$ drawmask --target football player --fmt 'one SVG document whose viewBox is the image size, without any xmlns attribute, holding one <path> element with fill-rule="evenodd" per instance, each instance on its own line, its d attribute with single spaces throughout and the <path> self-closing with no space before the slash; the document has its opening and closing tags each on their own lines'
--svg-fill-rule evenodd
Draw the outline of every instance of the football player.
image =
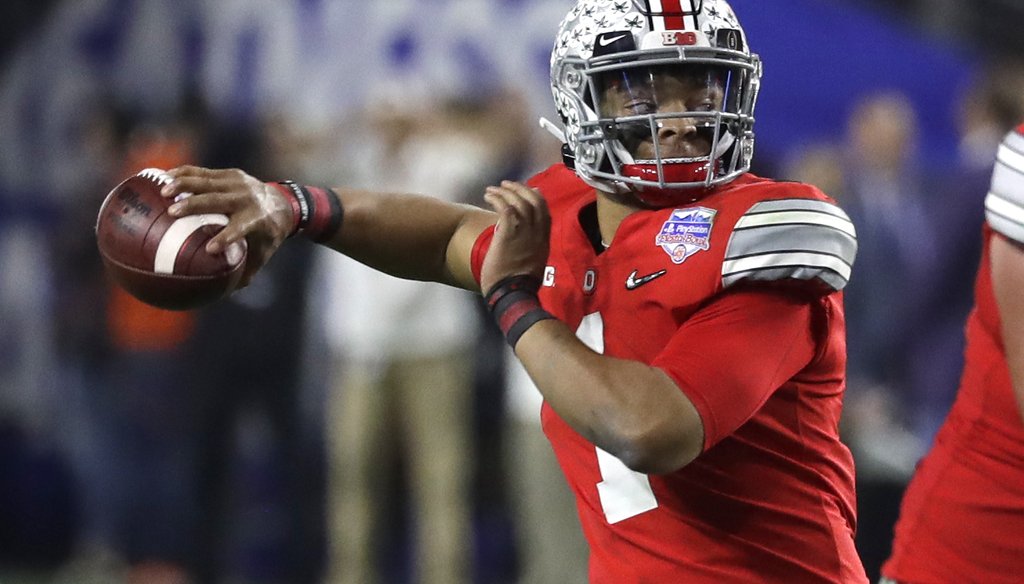
<svg viewBox="0 0 1024 584">
<path fill-rule="evenodd" d="M 888 581 L 910 584 L 929 582 L 984 582 L 993 584 L 1019 582 L 1024 576 L 1024 545 L 1019 536 L 1024 530 L 1024 321 L 1024 299 L 1019 292 L 1024 286 L 1024 124 L 1002 141 L 985 205 L 984 249 L 975 284 L 975 308 L 967 319 L 965 363 L 957 398 L 929 452 L 919 465 L 904 497 L 891 555 L 882 570 Z"/>
<path fill-rule="evenodd" d="M 308 187 L 292 183 L 264 183 L 237 170 L 178 168 L 164 195 L 196 194 L 174 205 L 174 214 L 226 212 L 231 222 L 210 244 L 214 251 L 245 237 L 250 242 L 249 278 L 288 235 L 299 232 L 371 266 L 401 277 L 432 280 L 483 292 L 490 310 L 545 399 L 542 424 L 577 499 L 582 525 L 591 548 L 591 579 L 593 583 L 742 582 L 861 583 L 867 580 L 854 547 L 855 515 L 853 461 L 837 434 L 845 381 L 845 335 L 842 296 L 856 254 L 855 230 L 843 210 L 813 186 L 773 181 L 750 174 L 755 106 L 763 70 L 730 6 L 722 0 L 580 0 L 562 23 L 551 58 L 551 84 L 562 124 L 544 123 L 563 140 L 565 160 L 523 183 L 506 182 L 485 191 L 493 212 L 415 196 Z"/>
</svg>

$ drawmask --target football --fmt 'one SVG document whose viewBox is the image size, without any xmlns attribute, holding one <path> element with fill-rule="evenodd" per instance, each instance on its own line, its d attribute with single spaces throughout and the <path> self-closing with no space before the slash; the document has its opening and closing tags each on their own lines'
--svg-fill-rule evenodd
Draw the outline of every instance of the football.
<svg viewBox="0 0 1024 584">
<path fill-rule="evenodd" d="M 162 197 L 159 190 L 171 180 L 162 170 L 150 168 L 128 178 L 115 187 L 106 197 L 100 209 L 95 229 L 99 251 L 108 274 L 118 284 L 138 299 L 155 307 L 172 310 L 188 310 L 208 304 L 231 293 L 239 283 L 245 262 L 246 246 L 244 241 L 232 245 L 221 254 L 211 255 L 205 249 L 206 243 L 228 223 L 227 216 L 218 214 L 204 214 L 175 218 L 168 214 L 167 209 L 176 200 Z"/>
</svg>

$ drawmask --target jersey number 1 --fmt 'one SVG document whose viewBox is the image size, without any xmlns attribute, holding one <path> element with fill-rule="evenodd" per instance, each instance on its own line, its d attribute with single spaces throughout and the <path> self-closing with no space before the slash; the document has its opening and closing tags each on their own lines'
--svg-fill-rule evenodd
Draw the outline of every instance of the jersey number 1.
<svg viewBox="0 0 1024 584">
<path fill-rule="evenodd" d="M 631 470 L 620 460 L 611 454 L 595 446 L 602 481 L 597 484 L 598 493 L 604 513 L 610 525 L 654 509 L 658 506 L 647 475 Z M 577 337 L 585 344 L 597 353 L 604 354 L 604 324 L 600 313 L 595 312 L 587 315 L 583 318 L 576 332 Z"/>
</svg>

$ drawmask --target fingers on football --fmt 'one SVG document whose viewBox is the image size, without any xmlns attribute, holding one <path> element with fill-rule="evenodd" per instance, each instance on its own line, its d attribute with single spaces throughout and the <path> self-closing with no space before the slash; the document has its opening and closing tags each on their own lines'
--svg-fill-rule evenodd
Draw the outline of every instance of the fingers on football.
<svg viewBox="0 0 1024 584">
<path fill-rule="evenodd" d="M 209 253 L 214 254 L 219 253 L 233 243 L 244 239 L 249 233 L 253 231 L 258 222 L 254 220 L 236 215 L 232 217 L 230 222 L 208 242 L 206 248 Z"/>
<path fill-rule="evenodd" d="M 182 193 L 190 193 L 196 195 L 200 195 L 209 193 L 226 192 L 237 186 L 237 184 L 229 178 L 225 177 L 193 176 L 183 176 L 175 178 L 161 189 L 161 194 L 165 197 L 174 197 Z"/>
<path fill-rule="evenodd" d="M 237 169 L 214 169 L 190 165 L 184 165 L 165 171 L 173 180 L 182 177 L 195 177 L 216 178 L 235 173 Z"/>
<path fill-rule="evenodd" d="M 245 194 L 236 192 L 207 192 L 203 194 L 197 194 L 183 199 L 173 204 L 169 209 L 170 214 L 177 217 L 205 213 L 212 213 L 231 214 L 241 210 L 245 207 L 245 203 L 248 199 Z"/>
</svg>

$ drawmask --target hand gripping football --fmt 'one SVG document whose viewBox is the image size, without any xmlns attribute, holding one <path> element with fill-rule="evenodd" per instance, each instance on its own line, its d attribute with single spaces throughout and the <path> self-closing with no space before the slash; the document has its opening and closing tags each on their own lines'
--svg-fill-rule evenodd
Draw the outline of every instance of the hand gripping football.
<svg viewBox="0 0 1024 584">
<path fill-rule="evenodd" d="M 227 217 L 219 214 L 205 214 L 176 218 L 169 215 L 167 209 L 175 200 L 160 196 L 160 188 L 171 180 L 161 169 L 146 169 L 122 182 L 109 193 L 100 209 L 96 226 L 97 244 L 108 274 L 121 286 L 139 300 L 156 307 L 173 310 L 186 310 L 207 304 L 227 295 L 235 289 L 242 275 L 246 254 L 245 241 L 231 245 L 221 254 L 213 255 L 206 252 L 206 243 L 228 223 Z"/>
</svg>

